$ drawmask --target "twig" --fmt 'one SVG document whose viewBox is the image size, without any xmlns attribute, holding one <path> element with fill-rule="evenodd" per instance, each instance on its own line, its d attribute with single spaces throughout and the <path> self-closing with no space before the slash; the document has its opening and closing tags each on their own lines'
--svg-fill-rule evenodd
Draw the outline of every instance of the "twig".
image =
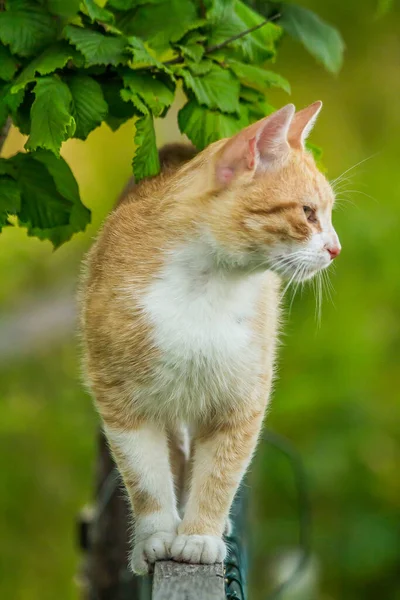
<svg viewBox="0 0 400 600">
<path fill-rule="evenodd" d="M 5 124 L 4 125 L 1 129 L 0 132 L 0 155 L 2 150 L 2 149 L 8 135 L 9 131 L 11 127 L 11 119 L 12 118 L 8 117 Z"/>
<path fill-rule="evenodd" d="M 165 65 L 163 66 L 168 66 L 176 64 L 179 64 L 184 62 L 184 57 L 180 55 L 179 55 L 173 59 L 167 61 L 161 64 Z"/>
<path fill-rule="evenodd" d="M 266 19 L 262 22 L 220 43 L 206 48 L 205 53 L 207 54 L 220 49 L 233 42 L 244 37 L 249 34 L 263 27 L 268 23 L 278 19 L 282 15 L 277 14 L 272 17 Z"/>
<path fill-rule="evenodd" d="M 266 19 L 260 23 L 229 38 L 218 44 L 205 48 L 205 55 L 209 54 L 226 46 L 233 42 L 238 40 L 255 31 L 261 28 L 267 24 L 267 23 L 272 22 L 280 18 L 281 15 L 278 13 L 271 17 Z M 184 62 L 184 58 L 182 55 L 178 55 L 178 56 L 161 64 L 168 66 L 176 64 L 180 64 Z M 152 67 L 147 68 L 154 68 L 154 66 L 150 66 Z"/>
</svg>

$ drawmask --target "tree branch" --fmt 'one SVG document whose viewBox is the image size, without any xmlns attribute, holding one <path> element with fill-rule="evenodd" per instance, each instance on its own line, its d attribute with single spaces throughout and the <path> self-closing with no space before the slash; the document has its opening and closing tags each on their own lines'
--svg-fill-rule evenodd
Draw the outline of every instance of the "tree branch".
<svg viewBox="0 0 400 600">
<path fill-rule="evenodd" d="M 255 31 L 260 29 L 268 23 L 279 19 L 281 15 L 278 13 L 269 18 L 266 19 L 260 23 L 229 38 L 218 44 L 209 47 L 205 49 L 205 55 L 217 50 L 223 48 L 233 42 L 238 40 Z M 184 62 L 184 57 L 180 55 L 176 57 L 163 63 L 164 66 L 168 66 L 176 64 L 180 64 Z"/>
<path fill-rule="evenodd" d="M 12 118 L 8 117 L 5 124 L 4 125 L 1 129 L 0 132 L 0 155 L 2 150 L 2 149 L 8 135 L 9 131 L 11 127 L 11 119 Z"/>
<path fill-rule="evenodd" d="M 272 17 L 268 18 L 256 25 L 220 43 L 206 48 L 205 53 L 207 54 L 220 49 L 235 41 L 242 38 L 251 33 L 261 28 L 267 24 L 267 23 L 272 22 L 280 17 L 280 14 L 277 14 Z"/>
</svg>

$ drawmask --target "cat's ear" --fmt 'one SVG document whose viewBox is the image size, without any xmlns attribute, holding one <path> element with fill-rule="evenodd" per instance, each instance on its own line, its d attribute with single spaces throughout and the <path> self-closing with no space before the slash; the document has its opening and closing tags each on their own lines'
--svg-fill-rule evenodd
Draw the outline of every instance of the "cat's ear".
<svg viewBox="0 0 400 600">
<path fill-rule="evenodd" d="M 299 149 L 304 149 L 305 145 L 305 142 L 315 123 L 318 115 L 322 107 L 322 101 L 317 101 L 295 114 L 290 125 L 288 137 L 291 147 Z"/>
<path fill-rule="evenodd" d="M 295 111 L 294 104 L 289 104 L 271 115 L 247 127 L 228 140 L 217 157 L 216 170 L 217 179 L 220 184 L 227 184 L 237 176 L 244 172 L 251 173 L 265 170 L 276 161 L 283 158 L 289 150 L 288 135 L 290 125 Z"/>
</svg>

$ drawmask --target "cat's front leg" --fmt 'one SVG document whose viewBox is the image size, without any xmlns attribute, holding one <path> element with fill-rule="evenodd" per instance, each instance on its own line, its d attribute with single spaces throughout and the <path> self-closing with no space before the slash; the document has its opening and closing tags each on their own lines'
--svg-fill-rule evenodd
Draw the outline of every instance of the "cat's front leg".
<svg viewBox="0 0 400 600">
<path fill-rule="evenodd" d="M 248 465 L 256 445 L 264 414 L 264 406 L 259 405 L 243 414 L 227 416 L 225 421 L 216 426 L 210 425 L 201 429 L 195 438 L 192 474 L 189 497 L 182 522 L 178 528 L 178 535 L 170 549 L 173 560 L 195 563 L 209 563 L 222 562 L 226 554 L 226 549 L 222 537 L 233 498 Z"/>
<path fill-rule="evenodd" d="M 106 426 L 105 431 L 126 487 L 133 509 L 135 524 L 134 546 L 132 551 L 131 564 L 133 571 L 139 574 L 148 573 L 149 565 L 159 560 L 170 558 L 171 545 L 177 533 L 177 528 L 180 521 L 176 506 L 176 501 L 169 459 L 169 452 L 167 434 L 163 429 L 150 423 L 143 423 L 132 429 L 121 429 L 114 426 Z"/>
</svg>

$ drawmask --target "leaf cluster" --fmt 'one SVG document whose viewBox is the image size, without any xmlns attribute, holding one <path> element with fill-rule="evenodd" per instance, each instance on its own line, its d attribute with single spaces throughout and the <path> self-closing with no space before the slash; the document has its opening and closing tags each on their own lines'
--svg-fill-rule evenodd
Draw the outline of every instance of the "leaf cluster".
<svg viewBox="0 0 400 600">
<path fill-rule="evenodd" d="M 285 30 L 298 39 L 331 70 L 339 69 L 343 47 L 339 34 L 315 15 L 297 6 L 266 2 L 259 12 L 240 0 L 18 0 L 0 2 L 0 130 L 9 118 L 28 138 L 24 148 L 28 151 L 0 163 L 0 227 L 13 222 L 12 214 L 34 235 L 49 239 L 57 246 L 87 225 L 91 215 L 81 202 L 73 175 L 60 155 L 61 146 L 69 137 L 85 140 L 92 131 L 104 122 L 114 130 L 133 117 L 136 127 L 133 172 L 137 180 L 158 174 L 159 164 L 153 118 L 165 116 L 173 102 L 177 88 L 182 87 L 187 100 L 178 115 L 179 128 L 199 149 L 216 140 L 233 134 L 243 127 L 273 110 L 265 98 L 272 85 L 290 93 L 289 81 L 270 69 L 269 63 L 275 60 L 279 43 Z"/>
</svg>

